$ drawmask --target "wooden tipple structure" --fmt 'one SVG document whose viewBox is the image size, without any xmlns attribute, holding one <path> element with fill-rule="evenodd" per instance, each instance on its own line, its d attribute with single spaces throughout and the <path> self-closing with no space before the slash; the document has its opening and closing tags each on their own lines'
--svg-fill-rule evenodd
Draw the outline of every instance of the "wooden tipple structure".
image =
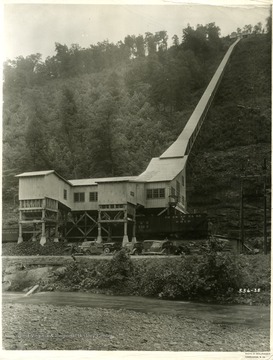
<svg viewBox="0 0 273 360">
<path fill-rule="evenodd" d="M 154 217 L 158 220 L 162 216 L 170 218 L 170 225 L 174 219 L 176 224 L 182 224 L 187 222 L 187 211 L 186 188 L 186 169 L 187 159 L 219 85 L 234 46 L 238 43 L 239 39 L 231 45 L 205 91 L 188 122 L 176 141 L 159 157 L 151 160 L 146 170 L 138 176 L 68 180 L 64 179 L 53 170 L 23 173 L 18 175 L 19 181 L 19 235 L 18 242 L 22 242 L 24 234 L 31 233 L 32 239 L 36 240 L 39 235 L 41 245 L 45 243 L 48 238 L 53 238 L 55 242 L 60 238 L 79 240 L 85 240 L 96 239 L 99 243 L 104 239 L 113 239 L 122 235 L 123 243 L 136 240 L 136 232 L 137 218 L 139 218 L 139 228 L 145 229 L 149 224 L 148 218 Z"/>
<path fill-rule="evenodd" d="M 70 180 L 66 180 L 53 170 L 23 173 L 18 175 L 19 179 L 19 199 L 20 203 L 19 212 L 19 242 L 23 242 L 23 234 L 31 233 L 33 241 L 39 236 L 41 244 L 45 243 L 47 238 L 54 238 L 54 242 L 61 238 L 79 240 L 85 240 L 96 239 L 99 243 L 104 238 L 111 239 L 120 237 L 122 232 L 123 243 L 136 240 L 136 217 L 139 212 L 143 215 L 147 209 L 158 215 L 171 206 L 181 213 L 186 213 L 185 169 L 181 170 L 182 160 L 176 160 L 172 166 L 170 160 L 161 161 L 155 157 L 151 162 L 147 170 L 139 176 Z"/>
</svg>

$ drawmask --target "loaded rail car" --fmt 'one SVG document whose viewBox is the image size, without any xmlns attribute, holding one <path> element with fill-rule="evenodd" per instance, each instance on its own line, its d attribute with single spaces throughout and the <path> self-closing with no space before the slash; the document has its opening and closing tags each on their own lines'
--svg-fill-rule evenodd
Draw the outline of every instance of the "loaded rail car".
<svg viewBox="0 0 273 360">
<path fill-rule="evenodd" d="M 169 213 L 165 213 L 160 216 L 155 215 L 151 214 L 147 214 L 137 217 L 136 231 L 138 240 L 141 240 L 153 238 L 162 239 L 166 238 L 173 239 L 183 240 L 192 239 L 204 239 L 208 237 L 208 220 L 206 214 L 185 214 L 177 212 L 174 214 Z"/>
</svg>

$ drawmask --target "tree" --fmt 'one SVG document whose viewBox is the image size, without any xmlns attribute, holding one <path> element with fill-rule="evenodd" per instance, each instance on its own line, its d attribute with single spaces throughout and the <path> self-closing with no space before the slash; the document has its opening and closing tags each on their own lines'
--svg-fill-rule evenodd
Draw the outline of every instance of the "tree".
<svg viewBox="0 0 273 360">
<path fill-rule="evenodd" d="M 129 58 L 132 58 L 136 56 L 137 50 L 136 43 L 136 39 L 134 35 L 132 36 L 129 35 L 125 37 L 124 42 L 125 46 L 128 48 Z"/>
<path fill-rule="evenodd" d="M 66 165 L 67 171 L 76 179 L 79 175 L 79 167 L 81 163 L 81 154 L 84 153 L 85 142 L 84 141 L 86 131 L 84 122 L 78 114 L 78 108 L 75 100 L 75 96 L 73 91 L 69 87 L 64 87 L 62 91 L 60 103 L 59 108 L 60 130 L 59 139 L 59 144 L 62 150 L 63 154 L 64 161 Z"/>
<path fill-rule="evenodd" d="M 37 84 L 41 84 L 41 78 L 39 70 L 40 70 L 43 64 L 41 59 L 42 55 L 39 53 L 35 54 L 31 54 L 25 58 L 22 56 L 17 57 L 15 60 L 7 60 L 4 64 L 4 75 L 5 83 L 9 86 L 20 91 L 27 87 L 30 87 Z"/>
<path fill-rule="evenodd" d="M 250 24 L 246 25 L 243 27 L 243 32 L 250 34 L 252 33 L 252 28 L 254 27 Z"/>
<path fill-rule="evenodd" d="M 173 35 L 172 39 L 173 41 L 173 46 L 178 47 L 179 45 L 179 39 L 177 35 Z"/>
<path fill-rule="evenodd" d="M 261 34 L 262 32 L 262 24 L 263 23 L 259 22 L 254 26 L 253 31 L 253 33 L 256 34 Z"/>
<path fill-rule="evenodd" d="M 113 124 L 115 109 L 115 104 L 114 100 L 110 94 L 106 93 L 97 100 L 94 104 L 94 108 L 93 108 L 95 119 L 94 123 L 91 126 L 91 130 L 93 135 L 90 143 L 92 151 L 90 155 L 92 159 L 92 164 L 90 169 L 90 173 L 94 176 L 115 176 L 115 155 L 113 151 L 113 130 L 114 124 Z"/>
<path fill-rule="evenodd" d="M 197 25 L 197 29 L 195 30 L 189 25 L 188 24 L 187 28 L 183 29 L 183 35 L 182 37 L 183 41 L 182 45 L 185 50 L 189 50 L 193 51 L 193 53 L 201 58 L 205 59 L 207 56 L 209 48 L 208 49 L 207 36 L 207 32 L 205 27 L 201 25 Z"/>
<path fill-rule="evenodd" d="M 220 33 L 220 28 L 213 23 L 210 23 L 206 25 L 206 27 L 207 39 L 212 50 L 218 52 L 221 46 Z"/>
<path fill-rule="evenodd" d="M 63 45 L 59 43 L 55 43 L 55 48 L 56 54 L 55 56 L 58 63 L 58 75 L 61 76 L 70 76 L 70 58 L 68 49 L 67 45 Z"/>
<path fill-rule="evenodd" d="M 151 32 L 146 32 L 145 35 L 145 45 L 146 53 L 150 56 L 155 54 L 157 49 L 156 40 L 154 34 L 150 33 Z"/>
<path fill-rule="evenodd" d="M 268 39 L 271 40 L 272 34 L 272 7 L 270 7 L 270 14 L 267 19 L 266 24 L 266 30 L 268 35 Z"/>
<path fill-rule="evenodd" d="M 136 53 L 138 57 L 145 57 L 145 44 L 144 39 L 142 35 L 140 35 L 136 37 L 135 40 L 136 49 Z"/>
<path fill-rule="evenodd" d="M 166 31 L 159 31 L 158 33 L 157 31 L 154 37 L 158 52 L 159 51 L 166 51 L 167 49 L 167 44 L 168 46 L 167 40 L 168 42 L 168 36 Z"/>
</svg>

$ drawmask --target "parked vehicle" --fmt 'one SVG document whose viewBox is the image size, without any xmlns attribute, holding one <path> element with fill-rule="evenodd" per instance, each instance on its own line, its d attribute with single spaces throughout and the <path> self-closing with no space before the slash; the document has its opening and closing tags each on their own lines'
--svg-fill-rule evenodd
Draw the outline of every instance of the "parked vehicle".
<svg viewBox="0 0 273 360">
<path fill-rule="evenodd" d="M 140 255 L 142 253 L 143 247 L 143 243 L 141 242 L 133 242 L 135 243 L 130 242 L 125 245 L 125 249 L 127 250 L 130 255 Z"/>
<path fill-rule="evenodd" d="M 99 255 L 103 253 L 103 244 L 98 243 L 95 241 L 84 241 L 79 247 L 79 252 L 81 252 L 86 255 Z"/>
<path fill-rule="evenodd" d="M 177 254 L 177 252 L 178 248 L 174 246 L 172 242 L 168 240 L 145 240 L 143 243 L 143 249 L 142 254 L 147 255 L 158 255 Z"/>
<path fill-rule="evenodd" d="M 79 246 L 79 250 L 82 252 L 87 255 L 94 255 L 107 254 L 112 253 L 121 249 L 121 244 L 116 242 L 98 243 L 95 241 L 85 241 Z"/>
<path fill-rule="evenodd" d="M 115 252 L 121 250 L 122 246 L 122 244 L 118 242 L 107 242 L 109 243 L 105 243 L 101 244 L 103 245 L 103 252 L 106 254 Z"/>
</svg>

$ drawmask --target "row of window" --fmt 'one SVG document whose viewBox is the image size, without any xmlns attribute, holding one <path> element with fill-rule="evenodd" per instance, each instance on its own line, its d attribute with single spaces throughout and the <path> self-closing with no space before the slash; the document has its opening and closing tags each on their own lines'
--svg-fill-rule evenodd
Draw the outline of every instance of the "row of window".
<svg viewBox="0 0 273 360">
<path fill-rule="evenodd" d="M 124 208 L 124 205 L 122 204 L 108 204 L 110 205 L 106 204 L 108 205 L 100 205 L 100 208 L 103 209 L 120 209 Z"/>
<path fill-rule="evenodd" d="M 156 188 L 154 189 L 147 189 L 146 196 L 147 199 L 160 199 L 165 198 L 165 188 Z M 76 192 L 78 193 L 74 193 L 74 202 L 85 202 L 85 193 L 83 192 Z M 173 187 L 171 187 L 171 195 L 175 196 L 176 194 L 180 199 L 180 185 L 177 181 L 176 185 L 176 189 Z M 98 192 L 89 192 L 89 202 L 97 202 L 98 200 Z M 64 199 L 67 200 L 67 190 L 64 189 Z M 182 203 L 184 203 L 184 198 L 182 195 Z M 135 196 L 133 192 L 131 192 L 131 196 Z"/>
<path fill-rule="evenodd" d="M 83 192 L 77 192 L 79 193 L 74 193 L 74 202 L 85 202 L 85 193 Z M 97 202 L 98 198 L 98 193 L 96 192 L 89 192 L 89 201 L 92 202 Z"/>
<path fill-rule="evenodd" d="M 157 188 L 155 189 L 147 189 L 146 195 L 147 199 L 152 199 L 165 198 L 165 188 Z"/>
</svg>

